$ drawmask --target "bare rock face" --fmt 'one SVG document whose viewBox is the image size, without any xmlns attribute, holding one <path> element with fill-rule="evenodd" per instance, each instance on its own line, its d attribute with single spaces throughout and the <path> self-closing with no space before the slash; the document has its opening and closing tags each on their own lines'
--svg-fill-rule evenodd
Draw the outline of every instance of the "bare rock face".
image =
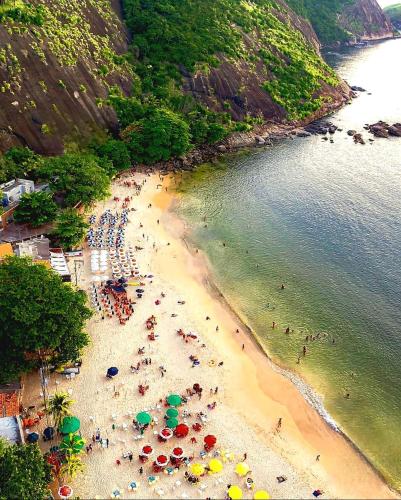
<svg viewBox="0 0 401 500">
<path fill-rule="evenodd" d="M 55 154 L 61 153 L 66 142 L 79 142 L 93 133 L 106 128 L 112 130 L 117 127 L 117 119 L 112 108 L 101 105 L 100 101 L 108 96 L 108 86 L 116 85 L 127 95 L 131 86 L 131 75 L 128 67 L 117 56 L 127 51 L 127 33 L 121 20 L 120 4 L 118 0 L 112 0 L 109 4 L 91 1 L 70 0 L 67 4 L 58 0 L 30 0 L 33 5 L 42 5 L 47 9 L 43 26 L 27 25 L 3 22 L 0 26 L 0 152 L 14 145 L 26 145 L 40 153 Z"/>
<path fill-rule="evenodd" d="M 355 0 L 353 3 L 345 8 L 339 19 L 339 24 L 345 29 L 354 35 L 357 41 L 373 40 L 393 37 L 393 25 L 376 0 Z"/>
</svg>

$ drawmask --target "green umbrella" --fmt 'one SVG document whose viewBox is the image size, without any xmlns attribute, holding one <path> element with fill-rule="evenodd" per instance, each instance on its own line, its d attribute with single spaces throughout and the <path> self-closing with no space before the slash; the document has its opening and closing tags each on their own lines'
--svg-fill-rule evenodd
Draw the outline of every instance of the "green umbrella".
<svg viewBox="0 0 401 500">
<path fill-rule="evenodd" d="M 174 429 L 178 424 L 178 420 L 175 418 L 169 418 L 166 422 L 166 426 L 171 429 Z"/>
<path fill-rule="evenodd" d="M 182 400 L 180 396 L 175 394 L 172 394 L 167 397 L 167 403 L 171 406 L 178 406 L 181 404 Z"/>
<path fill-rule="evenodd" d="M 62 434 L 68 434 L 73 433 L 79 430 L 80 426 L 80 421 L 77 417 L 71 416 L 66 416 L 68 417 L 64 417 L 61 425 L 59 429 Z"/>
<path fill-rule="evenodd" d="M 168 408 L 166 412 L 166 416 L 169 418 L 174 418 L 178 416 L 179 414 L 178 410 L 174 408 Z"/>
<path fill-rule="evenodd" d="M 141 425 L 151 424 L 150 423 L 152 419 L 152 418 L 150 414 L 146 412 L 139 412 L 136 417 L 136 421 Z"/>
<path fill-rule="evenodd" d="M 65 436 L 64 436 L 60 445 L 60 449 L 65 450 L 71 450 L 73 454 L 77 454 L 81 451 L 84 446 L 85 442 L 79 435 L 75 434 L 69 434 Z"/>
</svg>

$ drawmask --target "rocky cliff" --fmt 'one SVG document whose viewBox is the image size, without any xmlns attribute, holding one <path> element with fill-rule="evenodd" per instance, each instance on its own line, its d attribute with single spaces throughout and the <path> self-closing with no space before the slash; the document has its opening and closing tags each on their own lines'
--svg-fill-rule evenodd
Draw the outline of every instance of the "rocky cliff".
<svg viewBox="0 0 401 500">
<path fill-rule="evenodd" d="M 122 22 L 119 1 L 99 0 L 30 0 L 35 9 L 39 9 L 40 19 L 24 16 L 13 19 L 14 9 L 0 23 L 0 152 L 14 145 L 27 145 L 41 153 L 61 153 L 64 142 L 78 140 L 104 128 L 113 129 L 118 125 L 113 108 L 98 106 L 99 99 L 107 97 L 109 85 L 118 85 L 125 94 L 131 89 L 131 68 L 121 55 L 127 52 L 127 32 Z"/>
<path fill-rule="evenodd" d="M 309 121 L 326 113 L 342 104 L 349 96 L 349 89 L 322 60 L 319 53 L 319 41 L 310 23 L 292 11 L 283 0 L 179 0 L 123 0 L 124 16 L 132 38 L 132 51 L 128 45 L 128 34 L 123 19 L 119 0 L 31 0 L 31 5 L 23 0 L 4 0 L 0 12 L 0 152 L 14 145 L 26 145 L 40 153 L 53 154 L 60 153 L 66 144 L 72 149 L 94 133 L 118 129 L 117 116 L 107 100 L 110 90 L 126 96 L 133 92 L 139 100 L 157 99 L 161 105 L 181 114 L 190 122 L 189 108 L 180 93 L 206 105 L 212 111 L 231 115 L 231 119 L 244 121 L 246 125 L 264 122 L 287 123 L 294 121 Z"/>
<path fill-rule="evenodd" d="M 393 27 L 389 18 L 384 12 L 376 0 L 356 0 L 353 4 L 346 6 L 342 12 L 338 22 L 345 30 L 351 34 L 354 41 L 376 40 L 393 37 Z"/>
</svg>

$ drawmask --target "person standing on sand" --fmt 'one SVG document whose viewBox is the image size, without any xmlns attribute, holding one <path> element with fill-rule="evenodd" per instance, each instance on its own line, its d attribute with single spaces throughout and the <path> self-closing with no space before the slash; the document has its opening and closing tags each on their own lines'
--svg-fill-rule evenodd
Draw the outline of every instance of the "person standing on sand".
<svg viewBox="0 0 401 500">
<path fill-rule="evenodd" d="M 316 457 L 316 461 L 319 461 L 320 459 L 320 455 L 319 453 Z"/>
<path fill-rule="evenodd" d="M 214 391 L 214 394 L 217 394 L 218 392 L 218 388 L 217 385 Z"/>
<path fill-rule="evenodd" d="M 216 332 L 219 331 L 219 328 L 217 324 L 216 328 Z"/>
<path fill-rule="evenodd" d="M 279 432 L 280 432 L 280 430 L 282 426 L 282 418 L 281 416 L 278 420 L 277 426 L 276 427 L 276 431 Z"/>
<path fill-rule="evenodd" d="M 245 348 L 245 344 L 242 344 L 242 350 L 243 352 Z"/>
<path fill-rule="evenodd" d="M 272 323 L 272 329 L 275 329 L 275 326 L 276 324 L 274 320 Z"/>
</svg>

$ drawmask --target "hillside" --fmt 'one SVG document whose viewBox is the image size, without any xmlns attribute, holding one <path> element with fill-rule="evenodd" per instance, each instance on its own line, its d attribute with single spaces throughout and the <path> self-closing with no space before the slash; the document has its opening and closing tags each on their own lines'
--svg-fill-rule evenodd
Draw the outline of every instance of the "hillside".
<svg viewBox="0 0 401 500">
<path fill-rule="evenodd" d="M 322 60 L 319 53 L 319 41 L 309 23 L 289 9 L 282 0 L 179 0 L 122 0 L 125 20 L 130 33 L 131 47 L 118 0 L 32 0 L 32 4 L 19 0 L 5 0 L 0 7 L 0 152 L 14 145 L 26 145 L 40 153 L 53 154 L 60 153 L 66 143 L 72 149 L 106 129 L 116 133 L 123 129 L 123 141 L 136 140 L 138 127 L 143 129 L 145 120 L 150 134 L 156 134 L 155 113 L 162 127 L 165 121 L 189 128 L 184 149 L 207 142 L 212 144 L 235 130 L 246 131 L 256 124 L 270 121 L 278 123 L 316 118 L 339 106 L 348 98 L 349 89 Z"/>
<path fill-rule="evenodd" d="M 397 4 L 392 5 L 385 8 L 384 11 L 388 16 L 392 22 L 396 27 L 396 28 L 401 29 L 401 3 L 397 3 Z"/>
<path fill-rule="evenodd" d="M 28 145 L 39 152 L 50 153 L 60 153 L 64 142 L 90 134 L 102 128 L 117 128 L 117 118 L 112 108 L 102 108 L 97 105 L 97 99 L 107 97 L 109 85 L 117 85 L 127 94 L 131 87 L 131 69 L 122 56 L 128 50 L 126 30 L 119 16 L 119 1 L 99 0 L 31 0 L 32 8 L 20 0 L 7 0 L 0 8 L 0 150 L 4 150 L 13 145 Z"/>
<path fill-rule="evenodd" d="M 268 0 L 251 1 L 221 0 L 182 0 L 178 2 L 171 0 L 123 0 L 127 25 L 131 33 L 137 74 L 143 78 L 142 92 L 160 93 L 160 85 L 165 89 L 164 98 L 170 99 L 169 90 L 176 84 L 181 85 L 184 91 L 213 110 L 227 113 L 236 120 L 243 120 L 251 117 L 277 121 L 305 119 L 327 107 L 344 100 L 344 89 L 334 73 L 323 61 L 318 52 L 319 42 L 309 24 L 292 12 L 284 2 Z"/>
<path fill-rule="evenodd" d="M 287 3 L 299 14 L 309 19 L 317 34 L 320 40 L 323 44 L 328 45 L 338 42 L 350 42 L 364 40 L 380 39 L 384 38 L 391 37 L 393 29 L 389 20 L 382 10 L 376 0 L 288 0 Z"/>
</svg>

